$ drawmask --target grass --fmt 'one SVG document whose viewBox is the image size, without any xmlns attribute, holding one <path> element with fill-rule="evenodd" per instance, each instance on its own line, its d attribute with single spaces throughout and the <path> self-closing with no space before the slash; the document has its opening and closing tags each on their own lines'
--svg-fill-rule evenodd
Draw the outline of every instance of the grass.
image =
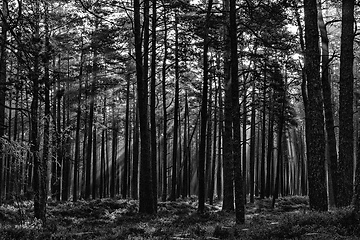
<svg viewBox="0 0 360 240">
<path fill-rule="evenodd" d="M 159 202 L 158 213 L 154 216 L 138 214 L 138 202 L 133 200 L 106 199 L 89 201 L 69 202 L 62 203 L 58 202 L 49 202 L 47 212 L 47 227 L 42 226 L 41 222 L 33 218 L 33 207 L 31 202 L 14 203 L 0 206 L 0 239 L 82 239 L 86 240 L 95 239 L 256 239 L 360 239 L 360 223 L 352 213 L 350 209 L 340 209 L 335 211 L 322 213 L 309 211 L 307 198 L 296 196 L 283 198 L 278 200 L 274 209 L 271 208 L 271 199 L 258 200 L 253 204 L 247 204 L 246 223 L 241 225 L 235 224 L 235 217 L 233 213 L 222 212 L 220 202 L 212 206 L 207 205 L 205 214 L 197 214 L 197 203 L 195 198 L 180 200 L 173 202 Z"/>
</svg>

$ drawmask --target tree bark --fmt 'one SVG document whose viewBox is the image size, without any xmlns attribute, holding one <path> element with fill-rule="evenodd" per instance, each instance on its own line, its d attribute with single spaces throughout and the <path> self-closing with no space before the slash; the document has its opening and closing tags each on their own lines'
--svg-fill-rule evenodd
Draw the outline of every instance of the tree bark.
<svg viewBox="0 0 360 240">
<path fill-rule="evenodd" d="M 224 1 L 224 17 L 226 20 L 226 24 L 224 27 L 224 40 L 225 44 L 224 51 L 224 91 L 224 122 L 223 145 L 223 204 L 222 211 L 234 211 L 234 186 L 233 182 L 234 176 L 233 160 L 232 155 L 232 117 L 231 113 L 232 109 L 232 100 L 230 72 L 230 59 L 231 49 L 229 33 L 230 32 L 229 25 L 229 17 L 230 5 L 229 1 Z"/>
<path fill-rule="evenodd" d="M 178 170 L 177 167 L 178 145 L 178 135 L 179 129 L 178 131 L 179 125 L 179 90 L 180 92 L 179 85 L 179 76 L 180 78 L 179 71 L 179 42 L 178 23 L 178 19 L 177 12 L 175 12 L 175 27 L 174 25 L 175 31 L 175 84 L 174 111 L 174 118 L 173 139 L 172 162 L 172 169 L 171 192 L 170 199 L 171 201 L 175 201 L 177 196 L 177 174 Z"/>
<path fill-rule="evenodd" d="M 209 68 L 208 70 L 209 64 L 208 59 L 209 37 L 209 22 L 211 14 L 212 5 L 213 1 L 209 0 L 208 3 L 205 21 L 204 32 L 203 57 L 203 78 L 202 95 L 201 108 L 200 112 L 201 116 L 200 141 L 199 150 L 199 167 L 198 171 L 199 175 L 198 179 L 199 183 L 199 192 L 198 196 L 199 198 L 198 213 L 204 213 L 205 207 L 205 175 L 206 141 L 206 133 L 208 116 L 207 115 L 208 93 L 208 78 Z"/>
<path fill-rule="evenodd" d="M 44 185 L 46 182 L 46 168 L 40 158 L 39 153 L 39 147 L 38 134 L 39 128 L 38 121 L 39 113 L 38 115 L 39 101 L 39 95 L 40 58 L 40 5 L 39 1 L 35 1 L 35 14 L 34 18 L 35 20 L 33 40 L 34 44 L 33 55 L 33 59 L 34 63 L 33 68 L 30 73 L 31 80 L 32 84 L 32 97 L 30 115 L 31 128 L 30 135 L 30 144 L 31 142 L 30 151 L 33 159 L 34 165 L 34 178 L 33 182 L 34 198 L 34 217 L 40 219 L 46 225 L 46 196 L 43 196 L 44 192 L 46 192 L 46 185 Z"/>
<path fill-rule="evenodd" d="M 167 107 L 166 98 L 167 100 L 166 93 L 166 66 L 168 45 L 167 44 L 167 33 L 168 35 L 167 26 L 166 9 L 164 6 L 164 23 L 163 21 L 164 27 L 164 53 L 162 65 L 162 96 L 163 118 L 163 155 L 162 164 L 163 162 L 162 169 L 163 184 L 162 187 L 162 201 L 166 201 L 167 197 L 168 180 L 167 167 L 167 153 L 168 155 L 167 148 L 168 144 L 167 137 Z"/>
<path fill-rule="evenodd" d="M 243 179 L 241 165 L 241 148 L 240 117 L 239 94 L 238 69 L 238 62 L 237 35 L 236 7 L 236 0 L 230 0 L 230 34 L 231 64 L 231 78 L 232 100 L 232 113 L 233 135 L 233 151 L 234 171 L 235 193 L 235 204 L 236 224 L 243 224 L 245 221 L 245 197 L 243 189 Z"/>
<path fill-rule="evenodd" d="M 306 119 L 306 138 L 308 165 L 309 197 L 310 208 L 321 211 L 326 211 L 328 207 L 327 202 L 326 176 L 325 169 L 325 138 L 323 125 L 324 125 L 323 105 L 322 86 L 320 76 L 320 55 L 318 42 L 319 38 L 317 20 L 317 1 L 315 0 L 304 1 L 305 27 L 305 41 L 306 45 L 305 54 L 305 70 L 307 86 L 308 102 L 306 106 L 306 111 L 305 115 Z"/>
<path fill-rule="evenodd" d="M 1 26 L 0 51 L 0 139 L 5 135 L 5 128 L 6 130 L 5 121 L 5 110 L 6 78 L 7 74 L 6 70 L 7 62 L 6 43 L 7 35 L 7 23 L 4 21 L 7 17 L 7 11 L 8 7 L 7 5 L 7 1 L 2 1 L 2 10 L 3 16 Z M 0 203 L 2 202 L 3 192 L 3 167 L 5 163 L 5 156 L 2 152 L 0 155 L 0 181 L 2 182 L 0 185 Z M 2 141 L 0 141 L 0 149 L 3 149 Z"/>
<path fill-rule="evenodd" d="M 336 199 L 336 203 L 338 207 L 346 206 L 351 203 L 353 192 L 353 186 L 354 176 L 353 172 L 354 166 L 354 123 L 353 118 L 354 114 L 353 105 L 353 98 L 354 80 L 353 67 L 354 55 L 353 51 L 354 33 L 354 0 L 344 0 L 342 6 L 342 17 L 340 61 L 340 79 L 339 102 L 339 150 L 338 171 L 337 178 L 338 176 Z"/>
<path fill-rule="evenodd" d="M 326 132 L 327 154 L 328 158 L 327 160 L 328 164 L 329 200 L 329 206 L 336 206 L 334 196 L 336 196 L 337 188 L 337 181 L 338 179 L 336 175 L 337 173 L 337 145 L 336 141 L 335 132 L 333 112 L 333 101 L 331 89 L 331 80 L 329 52 L 329 41 L 326 26 L 322 15 L 321 0 L 318 4 L 319 6 L 318 21 L 319 25 L 321 40 L 322 57 L 321 64 L 322 73 L 321 74 L 322 84 L 322 88 L 324 99 L 324 109 Z"/>
<path fill-rule="evenodd" d="M 252 94 L 251 114 L 250 139 L 250 162 L 249 166 L 250 176 L 249 184 L 248 184 L 250 195 L 250 203 L 254 203 L 254 193 L 255 173 L 255 147 L 256 143 L 255 122 L 256 111 L 255 102 L 255 79 L 253 79 Z"/>
<path fill-rule="evenodd" d="M 156 124 L 156 112 L 155 114 L 156 106 L 156 60 L 157 62 L 156 55 L 157 51 L 156 47 L 156 43 L 157 37 L 156 38 L 157 9 L 156 0 L 152 0 L 152 48 L 151 71 L 151 91 L 150 110 L 151 132 L 151 157 L 152 161 L 151 166 L 152 176 L 153 182 L 152 186 L 153 190 L 154 202 L 154 210 L 157 210 L 157 199 L 158 194 L 157 179 L 157 147 Z"/>
<path fill-rule="evenodd" d="M 141 147 L 140 152 L 140 185 L 139 212 L 142 213 L 152 214 L 156 212 L 154 206 L 154 199 L 152 186 L 151 158 L 151 147 L 149 129 L 148 102 L 148 86 L 147 82 L 148 72 L 148 64 L 147 60 L 149 39 L 149 1 L 144 1 L 144 40 L 143 38 L 144 53 L 142 49 L 141 26 L 140 21 L 141 20 L 140 15 L 141 6 L 139 0 L 134 0 L 134 15 L 135 49 L 136 65 L 137 87 L 137 93 L 139 109 Z"/>
</svg>

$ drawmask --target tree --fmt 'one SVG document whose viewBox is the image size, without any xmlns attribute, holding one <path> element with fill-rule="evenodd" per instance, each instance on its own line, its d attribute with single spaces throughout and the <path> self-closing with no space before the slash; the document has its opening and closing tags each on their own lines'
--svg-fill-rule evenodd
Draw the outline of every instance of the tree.
<svg viewBox="0 0 360 240">
<path fill-rule="evenodd" d="M 157 52 L 156 43 L 156 39 L 157 31 L 156 33 L 157 13 L 157 9 L 156 0 L 152 0 L 152 47 L 151 70 L 151 91 L 150 110 L 151 132 L 151 146 L 152 172 L 153 186 L 154 204 L 155 212 L 157 209 L 157 198 L 158 194 L 157 181 L 157 144 L 156 139 L 157 141 L 156 130 L 156 112 L 155 114 L 156 106 L 156 91 L 155 93 L 156 87 L 156 64 L 157 58 L 156 60 Z"/>
<path fill-rule="evenodd" d="M 229 1 L 224 1 L 224 17 L 226 20 L 226 24 L 224 27 L 224 68 L 224 109 L 224 117 L 223 150 L 223 175 L 224 179 L 223 198 L 223 211 L 234 211 L 234 187 L 233 180 L 234 176 L 232 152 L 232 117 L 231 113 L 232 109 L 231 89 L 230 66 L 230 60 L 231 48 L 229 34 L 230 30 L 229 23 L 229 14 L 230 6 Z"/>
<path fill-rule="evenodd" d="M 339 206 L 348 206 L 351 202 L 353 191 L 353 179 L 354 157 L 353 151 L 354 145 L 354 127 L 353 116 L 354 112 L 353 107 L 353 94 L 354 82 L 353 67 L 354 55 L 353 51 L 354 31 L 354 0 L 344 0 L 342 6 L 342 16 L 340 62 L 340 83 L 339 104 L 340 104 L 339 111 L 339 151 L 338 172 L 337 177 L 338 177 L 336 197 L 336 204 Z"/>
<path fill-rule="evenodd" d="M 318 4 L 319 5 L 318 22 L 320 31 L 322 56 L 321 63 L 321 73 L 322 87 L 324 99 L 324 110 L 326 130 L 326 140 L 328 152 L 327 156 L 328 156 L 329 175 L 328 179 L 329 183 L 329 205 L 336 205 L 334 197 L 337 195 L 337 183 L 338 179 L 336 173 L 337 175 L 337 144 L 335 134 L 334 124 L 333 109 L 333 104 L 331 88 L 330 60 L 329 53 L 329 40 L 327 30 L 324 21 L 322 13 L 321 4 L 320 0 Z M 332 104 L 325 104 L 330 103 Z"/>
<path fill-rule="evenodd" d="M 38 132 L 39 124 L 38 126 L 39 111 L 39 95 L 40 59 L 41 44 L 40 33 L 40 2 L 36 1 L 34 4 L 34 20 L 35 20 L 33 32 L 33 50 L 32 54 L 33 60 L 33 67 L 30 71 L 30 79 L 32 83 L 32 97 L 30 115 L 31 113 L 31 128 L 30 139 L 31 145 L 30 150 L 31 154 L 34 164 L 34 179 L 33 183 L 34 195 L 34 213 L 35 217 L 41 220 L 45 225 L 46 221 L 46 196 L 43 195 L 46 193 L 46 185 L 43 184 L 46 183 L 46 162 L 45 164 L 41 161 L 40 156 L 38 137 Z"/>
<path fill-rule="evenodd" d="M 6 130 L 5 121 L 5 110 L 6 76 L 7 76 L 6 69 L 7 64 L 6 63 L 7 55 L 6 51 L 7 33 L 8 32 L 6 19 L 8 6 L 7 5 L 7 1 L 3 1 L 2 4 L 1 32 L 0 53 L 0 149 L 2 153 L 0 155 L 0 179 L 2 182 L 3 176 L 3 166 L 5 162 L 5 156 L 2 151 L 3 147 L 3 142 L 1 138 L 3 138 L 5 134 L 5 128 Z M 3 186 L 4 185 L 0 184 L 0 202 L 2 201 L 3 193 Z"/>
<path fill-rule="evenodd" d="M 168 33 L 167 28 L 167 24 L 166 15 L 164 12 L 164 52 L 162 64 L 162 96 L 163 118 L 163 154 L 162 161 L 163 165 L 162 167 L 163 171 L 162 172 L 163 176 L 162 195 L 162 201 L 166 201 L 168 184 L 167 185 L 168 180 L 167 171 L 167 150 L 168 146 L 167 129 L 167 107 L 166 98 L 167 100 L 166 93 L 166 71 L 167 51 L 168 47 L 167 42 L 168 41 L 167 36 Z M 165 7 L 164 10 L 165 12 Z"/>
<path fill-rule="evenodd" d="M 317 0 L 305 0 L 304 3 L 305 25 L 305 42 L 306 46 L 305 53 L 305 74 L 306 76 L 308 101 L 305 109 L 306 125 L 306 139 L 308 166 L 309 198 L 310 207 L 315 210 L 323 211 L 327 211 L 327 197 L 326 184 L 325 161 L 325 138 L 323 124 L 324 124 L 323 107 L 323 101 L 320 74 L 320 56 L 318 42 L 319 38 L 317 20 Z"/>
<path fill-rule="evenodd" d="M 135 45 L 136 69 L 138 102 L 139 106 L 141 148 L 140 153 L 140 184 L 139 213 L 145 213 L 152 214 L 155 212 L 153 191 L 152 186 L 152 179 L 151 164 L 149 124 L 148 109 L 148 101 L 147 78 L 148 77 L 147 70 L 148 65 L 147 58 L 143 59 L 143 53 L 145 57 L 148 55 L 149 31 L 149 1 L 144 1 L 144 38 L 142 42 L 141 34 L 141 16 L 140 18 L 141 6 L 139 0 L 134 0 L 134 23 Z M 142 43 L 144 47 L 144 53 L 142 50 Z"/>
<path fill-rule="evenodd" d="M 209 75 L 208 77 L 209 69 L 208 57 L 209 39 L 209 22 L 211 14 L 212 5 L 213 1 L 209 0 L 207 6 L 204 30 L 203 58 L 203 81 L 202 90 L 201 113 L 201 123 L 200 134 L 199 157 L 199 175 L 198 179 L 199 183 L 199 191 L 198 195 L 199 197 L 199 201 L 198 212 L 203 213 L 205 209 L 205 166 L 206 150 L 205 152 L 206 146 L 206 133 L 208 116 L 207 115 L 208 93 L 208 83 Z"/>
<path fill-rule="evenodd" d="M 233 135 L 233 156 L 234 160 L 235 190 L 235 204 L 236 222 L 240 224 L 245 223 L 245 209 L 244 202 L 245 194 L 243 190 L 243 179 L 241 167 L 241 157 L 240 144 L 241 140 L 240 129 L 240 117 L 239 94 L 238 71 L 238 58 L 237 37 L 236 4 L 236 0 L 230 0 L 230 12 L 229 16 L 230 24 L 230 32 L 231 66 L 231 78 L 232 100 L 231 102 L 232 106 L 232 113 Z"/>
<path fill-rule="evenodd" d="M 177 178 L 178 169 L 177 165 L 178 159 L 178 145 L 179 123 L 179 90 L 180 92 L 179 83 L 180 79 L 179 64 L 179 41 L 178 20 L 179 22 L 178 16 L 176 11 L 175 13 L 175 27 L 174 25 L 175 31 L 175 80 L 174 113 L 174 117 L 173 140 L 172 163 L 172 171 L 171 192 L 170 199 L 174 202 L 177 197 L 177 188 L 179 188 L 179 186 L 177 186 L 177 182 L 178 176 Z"/>
</svg>

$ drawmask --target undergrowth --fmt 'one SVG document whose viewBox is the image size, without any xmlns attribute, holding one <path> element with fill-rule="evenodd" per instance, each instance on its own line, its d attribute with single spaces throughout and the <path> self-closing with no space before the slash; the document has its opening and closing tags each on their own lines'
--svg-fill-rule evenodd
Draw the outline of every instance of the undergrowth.
<svg viewBox="0 0 360 240">
<path fill-rule="evenodd" d="M 220 201 L 212 206 L 206 204 L 206 211 L 202 214 L 197 213 L 197 202 L 195 198 L 183 199 L 173 202 L 160 202 L 158 206 L 158 213 L 153 216 L 138 214 L 138 202 L 133 200 L 105 199 L 89 201 L 67 202 L 49 202 L 47 210 L 47 222 L 45 226 L 38 220 L 33 218 L 33 207 L 31 202 L 14 203 L 0 206 L 0 239 L 84 239 L 88 240 L 93 239 L 256 239 L 360 239 L 360 222 L 355 217 L 350 209 L 340 209 L 335 211 L 319 213 L 308 210 L 308 198 L 296 196 L 292 197 L 280 198 L 272 210 L 270 199 L 257 200 L 254 204 L 247 204 L 246 224 L 236 225 L 234 214 L 221 211 Z"/>
</svg>

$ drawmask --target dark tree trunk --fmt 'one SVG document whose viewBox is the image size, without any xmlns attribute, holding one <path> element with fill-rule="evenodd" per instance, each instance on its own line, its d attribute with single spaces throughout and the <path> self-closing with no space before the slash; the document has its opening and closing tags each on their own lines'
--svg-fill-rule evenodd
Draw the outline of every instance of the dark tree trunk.
<svg viewBox="0 0 360 240">
<path fill-rule="evenodd" d="M 262 111 L 262 121 L 261 148 L 261 160 L 260 179 L 260 199 L 263 199 L 265 196 L 265 188 L 266 190 L 265 181 L 265 161 L 266 155 L 265 157 L 265 152 L 266 146 L 265 148 L 266 140 L 266 100 L 267 80 L 267 72 L 266 65 L 265 63 L 264 76 L 263 92 Z"/>
<path fill-rule="evenodd" d="M 112 145 L 111 152 L 112 150 L 111 169 L 110 188 L 110 196 L 111 198 L 115 197 L 116 191 L 117 174 L 117 158 L 118 138 L 118 125 L 117 123 L 114 114 L 115 114 L 113 111 L 112 128 Z"/>
<path fill-rule="evenodd" d="M 234 165 L 235 199 L 235 204 L 236 224 L 243 224 L 245 221 L 245 207 L 244 205 L 245 201 L 245 197 L 243 189 L 243 179 L 241 165 L 241 148 L 240 117 L 239 94 L 238 69 L 237 31 L 236 12 L 236 0 L 230 0 L 230 34 L 231 64 L 231 78 L 232 100 L 232 113 L 233 135 L 233 157 Z"/>
<path fill-rule="evenodd" d="M 338 172 L 337 176 L 338 181 L 337 184 L 336 203 L 339 207 L 348 206 L 351 202 L 353 191 L 353 186 L 354 176 L 353 172 L 354 168 L 354 123 L 353 119 L 354 115 L 353 104 L 353 98 L 354 80 L 353 69 L 354 53 L 353 44 L 355 35 L 354 34 L 354 0 L 344 0 L 342 3 L 342 26 L 341 33 L 340 68 L 340 79 L 339 102 L 339 151 Z"/>
<path fill-rule="evenodd" d="M 128 176 L 128 171 L 130 163 L 129 144 L 129 128 L 130 108 L 130 86 L 131 76 L 129 72 L 127 75 L 126 98 L 125 128 L 125 137 L 124 142 L 125 140 L 124 153 L 124 164 L 123 169 L 122 190 L 122 196 L 123 198 L 127 198 L 128 190 L 128 180 L 127 182 Z M 130 71 L 130 69 L 127 70 Z"/>
<path fill-rule="evenodd" d="M 214 96 L 215 101 L 214 106 L 214 116 L 213 120 L 214 124 L 213 133 L 213 137 L 212 156 L 212 164 L 210 180 L 209 200 L 209 202 L 212 206 L 213 204 L 214 197 L 215 179 L 217 154 L 217 150 L 216 146 L 217 142 L 217 128 L 218 122 L 217 118 L 218 108 L 217 104 L 218 94 L 218 88 L 216 88 L 215 93 L 215 98 Z M 207 134 L 211 135 L 210 133 Z"/>
<path fill-rule="evenodd" d="M 98 188 L 97 177 L 98 168 L 97 165 L 97 133 L 96 126 L 94 126 L 93 131 L 93 149 L 92 147 L 93 154 L 92 152 L 93 157 L 92 179 L 92 199 L 96 199 L 97 197 Z"/>
<path fill-rule="evenodd" d="M 134 109 L 134 117 L 135 121 L 133 143 L 133 162 L 132 166 L 133 168 L 132 172 L 131 189 L 132 193 L 131 195 L 133 199 L 138 199 L 138 175 L 139 155 L 139 120 L 138 105 L 136 102 Z"/>
<path fill-rule="evenodd" d="M 6 73 L 7 59 L 6 47 L 7 31 L 7 23 L 3 20 L 1 26 L 0 51 L 0 139 L 5 135 L 5 128 L 6 130 L 5 121 L 5 109 L 6 79 L 7 71 Z M 5 156 L 2 152 L 0 155 L 0 183 L 1 181 L 0 188 L 0 203 L 2 202 L 3 192 L 3 167 L 5 163 Z M 7 5 L 7 1 L 2 1 L 2 9 L 3 19 L 7 18 L 7 11 L 8 7 Z M 2 141 L 0 141 L 0 149 L 2 149 Z"/>
<path fill-rule="evenodd" d="M 189 171 L 190 161 L 189 152 L 189 148 L 188 144 L 190 144 L 189 141 L 189 115 L 188 96 L 186 91 L 185 96 L 185 103 L 184 124 L 184 130 L 183 151 L 183 157 L 184 155 L 183 162 L 183 178 L 182 197 L 185 198 L 189 195 L 189 187 L 190 179 L 189 175 L 190 175 Z"/>
<path fill-rule="evenodd" d="M 320 32 L 321 40 L 322 57 L 321 64 L 322 73 L 321 77 L 322 81 L 322 88 L 324 99 L 324 112 L 325 116 L 326 136 L 327 149 L 328 153 L 327 155 L 328 157 L 327 161 L 329 166 L 328 170 L 329 192 L 329 206 L 336 206 L 335 198 L 337 190 L 337 150 L 337 145 L 336 141 L 335 132 L 333 112 L 333 101 L 331 89 L 331 80 L 329 52 L 329 41 L 327 31 L 322 14 L 321 1 L 319 1 L 319 7 L 318 20 Z"/>
<path fill-rule="evenodd" d="M 270 99 L 270 103 L 269 116 L 268 133 L 268 137 L 267 154 L 267 168 L 266 193 L 266 197 L 269 198 L 271 194 L 272 190 L 273 182 L 273 167 L 274 169 L 273 162 L 273 144 L 274 138 L 273 140 L 274 130 L 274 117 L 273 106 L 272 93 Z"/>
<path fill-rule="evenodd" d="M 74 163 L 73 176 L 74 174 L 73 183 L 73 200 L 75 203 L 78 199 L 78 193 L 79 177 L 79 173 L 80 151 L 80 139 L 81 117 L 81 99 L 82 85 L 83 69 L 84 57 L 83 44 L 83 40 L 82 38 L 81 53 L 80 58 L 79 79 L 79 87 L 78 94 L 77 109 L 75 137 L 75 154 Z"/>
<path fill-rule="evenodd" d="M 50 148 L 50 120 L 51 116 L 50 99 L 50 71 L 49 67 L 50 63 L 50 42 L 49 40 L 50 36 L 49 27 L 49 23 L 48 14 L 49 16 L 48 7 L 49 7 L 48 2 L 44 2 L 45 6 L 45 44 L 44 79 L 44 85 L 45 83 L 44 90 L 45 105 L 44 114 L 45 115 L 44 122 L 44 132 L 43 145 L 42 170 L 44 175 L 42 175 L 40 181 L 41 181 L 40 186 L 41 186 L 40 193 L 41 198 L 40 199 L 40 205 L 46 205 L 47 195 L 47 168 L 49 160 Z M 15 112 L 16 116 L 17 118 L 17 114 Z M 16 126 L 18 124 L 15 122 Z"/>
<path fill-rule="evenodd" d="M 168 180 L 167 167 L 167 153 L 168 155 L 167 148 L 168 143 L 167 138 L 167 107 L 166 98 L 167 100 L 166 93 L 166 69 L 167 63 L 166 65 L 167 57 L 167 51 L 168 47 L 167 42 L 167 22 L 166 13 L 165 11 L 164 13 L 164 53 L 162 67 L 162 96 L 163 118 L 163 155 L 162 164 L 163 162 L 162 169 L 163 184 L 162 187 L 162 201 L 166 201 L 167 197 Z"/>
<path fill-rule="evenodd" d="M 180 78 L 179 71 L 179 43 L 178 38 L 179 40 L 178 25 L 178 17 L 176 12 L 175 15 L 175 68 L 175 87 L 174 110 L 174 119 L 173 136 L 173 140 L 172 163 L 172 177 L 171 184 L 172 182 L 170 200 L 175 201 L 177 196 L 176 192 L 177 188 L 177 176 L 178 168 L 177 170 L 178 142 L 179 114 L 179 76 Z"/>
<path fill-rule="evenodd" d="M 219 110 L 218 108 L 219 116 L 218 139 L 218 146 L 217 167 L 217 174 L 216 178 L 217 178 L 216 182 L 217 190 L 217 197 L 219 200 L 222 199 L 223 182 L 222 181 L 223 161 L 222 162 L 223 150 L 222 146 L 223 132 L 223 123 L 224 119 L 223 108 L 223 99 L 222 95 L 221 78 L 219 78 L 219 84 L 218 82 L 219 92 L 218 96 L 219 106 Z"/>
<path fill-rule="evenodd" d="M 255 155 L 256 136 L 255 129 L 255 118 L 256 114 L 255 99 L 255 79 L 253 79 L 252 96 L 251 113 L 251 117 L 250 138 L 250 165 L 249 163 L 250 177 L 249 184 L 248 184 L 250 195 L 250 203 L 254 203 L 254 193 L 255 173 L 255 160 L 256 156 Z"/>
<path fill-rule="evenodd" d="M 46 185 L 44 185 L 46 182 L 46 168 L 40 158 L 39 153 L 39 147 L 38 134 L 39 128 L 38 123 L 39 113 L 38 115 L 39 101 L 39 90 L 40 60 L 40 49 L 36 46 L 34 46 L 34 52 L 33 59 L 34 63 L 33 68 L 30 73 L 30 79 L 32 83 L 32 98 L 30 114 L 31 129 L 30 132 L 30 141 L 31 143 L 30 150 L 34 165 L 34 178 L 33 182 L 34 198 L 34 216 L 39 219 L 46 225 L 46 196 L 42 196 L 46 191 Z M 34 4 L 35 4 L 35 13 L 34 20 L 35 18 L 34 34 L 33 39 L 36 43 L 40 41 L 40 28 L 39 24 L 40 20 L 40 4 L 37 0 Z"/>
<path fill-rule="evenodd" d="M 223 204 L 222 211 L 234 211 L 234 183 L 233 185 L 234 174 L 232 152 L 232 117 L 231 113 L 232 107 L 231 90 L 230 67 L 230 58 L 231 50 L 229 34 L 230 31 L 229 26 L 229 12 L 230 8 L 229 1 L 224 1 L 224 17 L 228 23 L 224 28 L 224 35 L 225 47 L 223 55 L 224 55 L 224 86 L 225 90 L 224 97 L 224 121 L 223 144 Z"/>
<path fill-rule="evenodd" d="M 278 125 L 277 142 L 276 147 L 277 145 L 277 156 L 275 182 L 275 183 L 273 194 L 272 207 L 273 209 L 275 205 L 275 201 L 278 197 L 279 193 L 280 190 L 281 192 L 282 177 L 281 179 L 283 167 L 282 169 L 283 163 L 283 154 L 282 150 L 283 148 L 283 144 L 282 140 L 283 136 L 284 121 L 285 121 L 284 117 L 285 111 L 286 92 L 284 85 L 283 88 L 281 92 L 279 97 L 279 101 L 281 102 L 280 110 L 280 114 L 278 118 Z"/>
<path fill-rule="evenodd" d="M 156 0 L 152 0 L 152 48 L 151 71 L 151 99 L 150 103 L 151 133 L 151 158 L 152 160 L 151 167 L 153 183 L 152 187 L 153 189 L 154 202 L 154 206 L 155 212 L 157 209 L 157 198 L 158 194 L 157 181 L 157 147 L 156 124 L 156 118 L 155 114 L 156 106 L 156 61 L 157 61 L 156 56 L 157 49 L 156 48 L 156 37 L 157 9 Z"/>
<path fill-rule="evenodd" d="M 307 86 L 308 102 L 305 109 L 306 125 L 306 137 L 308 164 L 309 198 L 310 208 L 315 210 L 326 211 L 328 207 L 327 202 L 326 174 L 325 171 L 325 138 L 323 124 L 324 126 L 322 87 L 319 70 L 320 66 L 319 39 L 317 20 L 317 1 L 315 0 L 304 1 L 305 27 L 305 40 L 306 44 L 305 57 L 305 70 Z"/>
<path fill-rule="evenodd" d="M 204 30 L 203 58 L 203 81 L 202 92 L 201 111 L 200 109 L 201 115 L 201 125 L 200 134 L 199 157 L 199 163 L 198 167 L 199 167 L 198 171 L 199 175 L 198 177 L 199 185 L 199 191 L 198 195 L 199 199 L 198 212 L 203 213 L 205 209 L 205 169 L 206 147 L 206 140 L 207 118 L 208 91 L 208 75 L 209 71 L 208 67 L 209 65 L 208 60 L 209 36 L 209 22 L 211 14 L 212 2 L 214 1 L 209 0 L 208 3 L 206 16 Z"/>
<path fill-rule="evenodd" d="M 151 147 L 149 129 L 148 102 L 148 86 L 147 82 L 148 72 L 148 58 L 147 58 L 149 51 L 148 47 L 149 43 L 149 1 L 144 1 L 144 37 L 143 41 L 144 47 L 144 52 L 142 52 L 142 45 L 140 16 L 141 8 L 139 0 L 134 0 L 134 20 L 136 67 L 137 85 L 137 93 L 139 108 L 140 136 L 141 140 L 140 159 L 141 162 L 140 167 L 140 184 L 139 213 L 145 213 L 152 214 L 156 212 L 154 206 L 154 199 L 152 186 L 151 155 Z"/>
</svg>

